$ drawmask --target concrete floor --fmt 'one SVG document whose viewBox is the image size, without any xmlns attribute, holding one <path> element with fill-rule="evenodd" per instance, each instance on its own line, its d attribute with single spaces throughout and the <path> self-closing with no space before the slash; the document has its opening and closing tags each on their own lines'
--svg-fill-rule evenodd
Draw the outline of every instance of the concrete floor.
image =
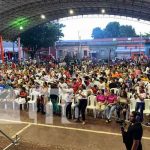
<svg viewBox="0 0 150 150">
<path fill-rule="evenodd" d="M 21 111 L 21 120 L 24 122 L 20 124 L 9 121 L 6 121 L 0 122 L 0 129 L 7 133 L 8 133 L 9 136 L 14 137 L 16 133 L 17 135 L 18 133 L 21 138 L 20 143 L 18 146 L 12 147 L 8 150 L 125 150 L 124 144 L 122 143 L 122 139 L 120 133 L 119 125 L 114 121 L 110 124 L 106 124 L 104 120 L 96 119 L 92 117 L 88 117 L 87 120 L 87 124 L 85 125 L 80 124 L 82 123 L 74 123 L 72 120 L 70 124 L 61 124 L 61 120 L 59 116 L 54 116 L 54 123 L 52 124 L 45 124 L 45 116 L 38 114 L 38 124 L 32 124 L 33 120 L 29 119 L 28 114 L 29 113 L 25 111 Z M 150 144 L 150 128 L 148 127 L 143 127 L 144 129 L 144 137 L 145 137 L 142 141 L 143 146 L 143 150 L 149 150 Z M 0 135 L 0 150 L 7 146 L 10 142 Z"/>
</svg>

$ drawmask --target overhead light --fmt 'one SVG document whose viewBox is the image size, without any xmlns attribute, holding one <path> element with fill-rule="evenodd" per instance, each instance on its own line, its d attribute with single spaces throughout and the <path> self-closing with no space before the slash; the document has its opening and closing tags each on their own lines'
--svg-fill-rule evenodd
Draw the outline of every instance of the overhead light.
<svg viewBox="0 0 150 150">
<path fill-rule="evenodd" d="M 101 13 L 104 14 L 105 14 L 106 10 L 105 9 L 101 9 Z"/>
<path fill-rule="evenodd" d="M 45 15 L 42 14 L 41 17 L 41 19 L 45 19 L 46 18 Z"/>
<path fill-rule="evenodd" d="M 69 12 L 70 15 L 73 15 L 74 14 L 74 10 L 72 9 L 70 9 Z"/>
<path fill-rule="evenodd" d="M 23 28 L 24 27 L 20 26 L 20 30 L 23 30 Z"/>
</svg>

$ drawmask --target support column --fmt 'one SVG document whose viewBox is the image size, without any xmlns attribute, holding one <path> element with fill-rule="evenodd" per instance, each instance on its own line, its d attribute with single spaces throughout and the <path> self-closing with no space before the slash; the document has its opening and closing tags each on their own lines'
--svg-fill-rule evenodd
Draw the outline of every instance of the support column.
<svg viewBox="0 0 150 150">
<path fill-rule="evenodd" d="M 20 40 L 20 35 L 18 35 L 18 59 L 20 63 L 21 61 L 21 53 Z"/>
<path fill-rule="evenodd" d="M 51 47 L 49 47 L 49 57 L 51 54 Z"/>
<path fill-rule="evenodd" d="M 0 44 L 1 54 L 1 58 L 3 64 L 4 62 L 4 53 L 3 42 L 2 35 L 0 35 Z"/>
<path fill-rule="evenodd" d="M 13 40 L 13 52 L 12 56 L 13 60 L 12 58 L 13 62 L 15 62 L 15 44 Z"/>
</svg>

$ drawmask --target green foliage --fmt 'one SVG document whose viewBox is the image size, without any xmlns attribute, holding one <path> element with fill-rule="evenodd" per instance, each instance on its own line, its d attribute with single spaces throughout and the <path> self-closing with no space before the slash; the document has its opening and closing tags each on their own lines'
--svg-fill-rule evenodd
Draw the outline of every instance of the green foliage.
<svg viewBox="0 0 150 150">
<path fill-rule="evenodd" d="M 92 37 L 95 39 L 104 38 L 104 33 L 102 29 L 98 27 L 97 27 L 93 29 L 92 33 Z"/>
<path fill-rule="evenodd" d="M 70 63 L 70 62 L 73 58 L 67 54 L 64 59 L 64 60 L 68 66 Z"/>
<path fill-rule="evenodd" d="M 145 33 L 141 36 L 144 37 L 150 37 L 150 32 L 149 33 Z M 139 36 L 140 36 L 140 35 L 139 34 Z"/>
<path fill-rule="evenodd" d="M 123 26 L 120 26 L 120 37 L 133 37 L 137 36 L 135 30 L 132 26 L 125 25 L 121 25 Z"/>
<path fill-rule="evenodd" d="M 54 46 L 55 42 L 59 40 L 59 38 L 60 38 L 64 36 L 62 32 L 62 28 L 65 26 L 62 24 L 54 23 L 56 24 L 48 23 L 46 24 L 37 26 L 26 31 L 21 34 L 21 43 L 24 47 L 29 48 L 31 48 L 33 53 L 35 53 L 38 49 L 43 48 L 47 48 L 51 46 Z"/>
<path fill-rule="evenodd" d="M 105 38 L 112 38 L 127 37 L 133 37 L 137 36 L 135 30 L 132 26 L 124 25 L 120 25 L 119 22 L 111 22 L 107 24 L 106 28 L 102 30 L 102 29 L 98 27 L 94 28 L 92 32 L 92 36 L 94 39 Z"/>
<path fill-rule="evenodd" d="M 108 23 L 104 31 L 106 36 L 107 37 L 111 38 L 115 37 L 119 37 L 120 35 L 119 31 L 120 27 L 120 24 L 117 22 L 111 22 L 109 23 Z"/>
</svg>

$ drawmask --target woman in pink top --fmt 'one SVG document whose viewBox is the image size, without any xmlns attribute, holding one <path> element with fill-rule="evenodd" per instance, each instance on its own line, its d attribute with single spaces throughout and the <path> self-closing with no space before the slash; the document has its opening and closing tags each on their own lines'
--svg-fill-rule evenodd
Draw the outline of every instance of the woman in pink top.
<svg viewBox="0 0 150 150">
<path fill-rule="evenodd" d="M 97 98 L 97 102 L 105 103 L 103 102 L 105 102 L 107 97 L 104 95 L 104 91 L 103 90 L 99 90 L 97 93 L 96 100 Z"/>
<path fill-rule="evenodd" d="M 108 123 L 112 121 L 110 120 L 113 112 L 114 112 L 116 108 L 117 100 L 118 99 L 116 95 L 114 94 L 114 90 L 111 90 L 109 95 L 107 97 L 107 106 L 105 110 L 107 120 L 105 121 Z"/>
<path fill-rule="evenodd" d="M 98 95 L 96 96 L 96 100 L 97 100 L 100 111 L 103 111 L 105 109 L 106 105 L 106 100 L 107 98 L 104 94 L 104 90 L 100 90 L 99 92 L 98 90 Z"/>
</svg>

